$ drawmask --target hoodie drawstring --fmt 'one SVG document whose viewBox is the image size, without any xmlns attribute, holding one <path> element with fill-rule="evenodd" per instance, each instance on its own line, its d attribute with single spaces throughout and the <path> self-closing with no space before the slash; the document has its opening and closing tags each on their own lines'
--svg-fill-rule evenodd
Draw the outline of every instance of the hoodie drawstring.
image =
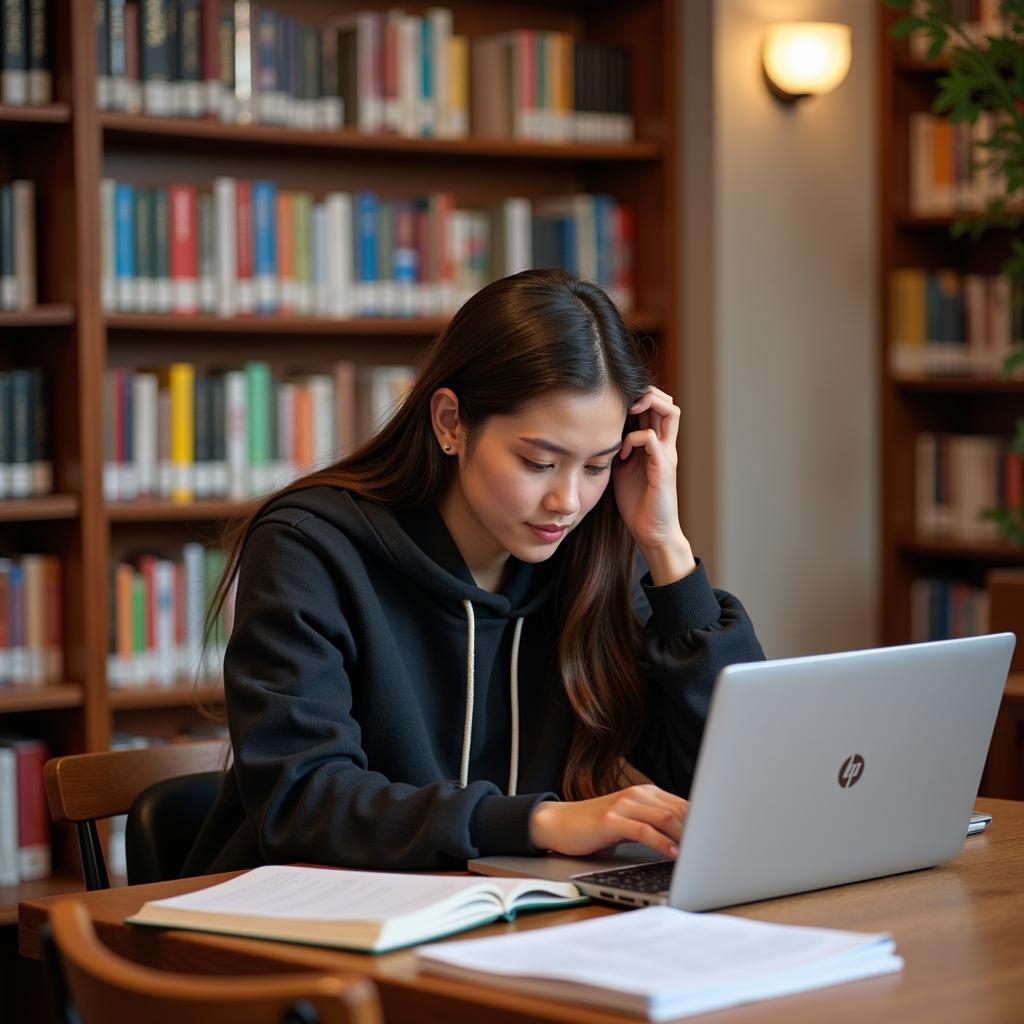
<svg viewBox="0 0 1024 1024">
<path fill-rule="evenodd" d="M 467 599 L 462 602 L 467 618 L 467 652 L 465 720 L 459 779 L 459 785 L 463 788 L 467 787 L 472 736 L 475 690 L 475 616 L 472 602 Z M 510 670 L 511 738 L 508 795 L 516 795 L 518 779 L 519 728 L 518 675 L 518 658 L 521 632 L 524 619 L 520 617 L 516 621 L 513 637 Z"/>
</svg>

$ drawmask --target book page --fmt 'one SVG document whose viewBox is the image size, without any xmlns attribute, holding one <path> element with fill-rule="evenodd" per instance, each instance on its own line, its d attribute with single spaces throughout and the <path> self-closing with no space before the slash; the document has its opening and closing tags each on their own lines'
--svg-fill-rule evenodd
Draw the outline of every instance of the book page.
<svg viewBox="0 0 1024 1024">
<path fill-rule="evenodd" d="M 263 866 L 223 883 L 188 894 L 150 902 L 146 907 L 273 918 L 299 918 L 307 920 L 352 920 L 380 922 L 427 908 L 461 893 L 494 892 L 491 880 L 444 876 L 350 871 L 338 869 L 282 866 Z"/>
</svg>

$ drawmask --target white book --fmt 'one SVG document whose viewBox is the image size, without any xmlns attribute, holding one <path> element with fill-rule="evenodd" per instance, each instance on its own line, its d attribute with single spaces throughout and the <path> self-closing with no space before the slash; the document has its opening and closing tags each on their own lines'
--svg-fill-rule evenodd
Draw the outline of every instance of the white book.
<svg viewBox="0 0 1024 1024">
<path fill-rule="evenodd" d="M 191 679 L 200 674 L 205 610 L 204 593 L 204 547 L 195 541 L 184 544 L 182 551 L 184 584 L 184 616 L 185 632 L 184 655 L 181 671 Z"/>
<path fill-rule="evenodd" d="M 505 275 L 511 275 L 533 267 L 532 238 L 532 212 L 531 201 L 525 198 L 509 197 L 503 201 L 505 250 L 504 258 Z"/>
<path fill-rule="evenodd" d="M 156 562 L 155 571 L 154 647 L 154 674 L 158 683 L 163 686 L 171 686 L 175 677 L 178 661 L 175 638 L 176 608 L 175 579 L 175 562 L 162 559 Z"/>
<path fill-rule="evenodd" d="M 336 443 L 334 435 L 335 416 L 334 411 L 335 400 L 333 379 L 330 375 L 322 374 L 308 376 L 307 385 L 310 391 L 313 423 L 312 428 L 314 466 L 320 469 L 335 460 Z"/>
<path fill-rule="evenodd" d="M 519 909 L 573 905 L 581 901 L 577 888 L 569 883 L 529 879 L 472 878 L 422 874 L 384 873 L 323 868 L 272 865 L 259 867 L 220 884 L 180 896 L 146 902 L 128 923 L 281 939 L 366 951 L 383 952 L 498 920 L 511 920 Z"/>
<path fill-rule="evenodd" d="M 667 907 L 649 907 L 635 911 L 488 938 L 429 945 L 415 952 L 420 968 L 434 974 L 634 1014 L 652 1021 L 662 1021 L 898 971 L 904 966 L 888 934 L 850 932 L 767 923 L 725 914 L 694 914 Z"/>
<path fill-rule="evenodd" d="M 397 38 L 399 81 L 398 120 L 397 130 L 400 135 L 414 137 L 419 134 L 421 47 L 421 34 L 419 18 L 405 14 L 399 18 L 397 24 Z"/>
<path fill-rule="evenodd" d="M 352 198 L 349 193 L 332 192 L 326 196 L 326 227 L 327 249 L 326 258 L 327 316 L 344 319 L 352 316 L 355 309 L 355 297 L 353 283 L 353 211 Z"/>
<path fill-rule="evenodd" d="M 247 378 L 244 371 L 229 371 L 225 376 L 225 409 L 226 421 L 225 430 L 228 471 L 228 497 L 233 500 L 244 500 L 252 496 L 248 458 L 248 399 Z"/>
<path fill-rule="evenodd" d="M 20 883 L 18 833 L 17 793 L 18 789 L 17 776 L 17 760 L 15 750 L 0 746 L 0 886 L 14 886 Z"/>
<path fill-rule="evenodd" d="M 16 180 L 12 182 L 13 202 L 14 271 L 17 295 L 17 308 L 21 310 L 32 309 L 37 303 L 35 185 L 30 180 Z"/>
<path fill-rule="evenodd" d="M 154 373 L 137 372 L 132 375 L 133 418 L 133 459 L 135 467 L 137 494 L 144 497 L 155 497 L 158 493 L 158 378 Z"/>
<path fill-rule="evenodd" d="M 114 198 L 116 185 L 115 179 L 103 178 L 100 183 L 100 231 L 101 253 L 101 304 L 104 312 L 113 312 L 117 310 L 117 300 L 115 258 Z"/>
<path fill-rule="evenodd" d="M 234 317 L 238 311 L 237 244 L 236 231 L 236 183 L 234 178 L 223 176 L 215 179 L 214 186 L 216 273 L 216 312 L 223 317 Z"/>
</svg>

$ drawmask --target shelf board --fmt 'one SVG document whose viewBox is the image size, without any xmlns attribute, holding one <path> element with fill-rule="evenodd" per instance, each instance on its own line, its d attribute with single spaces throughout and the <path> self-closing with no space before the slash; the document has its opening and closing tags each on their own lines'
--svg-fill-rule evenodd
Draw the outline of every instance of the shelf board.
<svg viewBox="0 0 1024 1024">
<path fill-rule="evenodd" d="M 16 886 L 0 886 L 0 925 L 11 925 L 18 923 L 18 904 L 22 901 L 83 891 L 85 887 L 82 879 L 75 875 L 61 873 L 46 879 L 22 883 Z"/>
<path fill-rule="evenodd" d="M 370 317 L 338 319 L 276 315 L 236 317 L 221 317 L 210 315 L 120 314 L 106 316 L 107 329 L 113 331 L 153 331 L 191 333 L 358 336 L 379 335 L 402 337 L 433 337 L 447 325 L 450 317 Z M 662 323 L 661 317 L 649 311 L 639 311 L 625 316 L 628 326 L 635 331 L 660 331 Z"/>
<path fill-rule="evenodd" d="M 1024 564 L 1024 547 L 1018 547 L 1003 543 L 992 543 L 929 539 L 911 537 L 903 540 L 899 545 L 900 551 L 907 555 L 930 558 L 942 558 L 954 560 L 964 560 L 996 564 Z"/>
<path fill-rule="evenodd" d="M 6 311 L 0 312 L 0 329 L 51 326 L 64 326 L 72 324 L 75 318 L 73 306 L 67 302 L 39 305 L 26 311 Z"/>
<path fill-rule="evenodd" d="M 115 710 L 125 710 L 180 707 L 190 706 L 197 698 L 202 702 L 223 702 L 223 686 L 202 685 L 197 690 L 192 682 L 182 682 L 168 687 L 149 685 L 143 687 L 113 690 L 109 691 L 110 707 Z"/>
<path fill-rule="evenodd" d="M 181 504 L 160 500 L 143 500 L 121 503 L 108 503 L 106 507 L 108 522 L 168 522 L 195 521 L 214 522 L 234 518 L 255 509 L 257 499 L 249 501 L 236 501 L 225 499 L 210 499 Z"/>
<path fill-rule="evenodd" d="M 65 103 L 53 103 L 48 105 L 38 106 L 15 106 L 0 104 L 0 124 L 10 123 L 27 124 L 49 124 L 66 123 L 70 121 L 70 106 Z"/>
<path fill-rule="evenodd" d="M 963 394 L 1024 395 L 1024 379 L 1006 379 L 997 377 L 963 376 L 946 376 L 893 378 L 894 383 L 899 390 L 907 392 Z"/>
<path fill-rule="evenodd" d="M 77 495 L 67 494 L 52 495 L 23 499 L 0 499 L 0 522 L 11 522 L 47 520 L 74 519 L 79 513 L 79 499 Z"/>
<path fill-rule="evenodd" d="M 533 160 L 616 162 L 651 162 L 662 158 L 662 148 L 657 142 L 639 141 L 628 143 L 555 143 L 499 138 L 434 139 L 363 133 L 349 129 L 337 131 L 313 131 L 261 124 L 232 124 L 211 120 L 180 118 L 162 118 L 107 112 L 98 116 L 106 140 L 138 138 L 201 141 L 271 147 L 287 146 L 299 149 L 335 150 L 424 155 Z"/>
<path fill-rule="evenodd" d="M 35 711 L 79 707 L 83 705 L 83 693 L 80 685 L 62 684 L 27 685 L 19 684 L 0 685 L 0 713 Z"/>
</svg>

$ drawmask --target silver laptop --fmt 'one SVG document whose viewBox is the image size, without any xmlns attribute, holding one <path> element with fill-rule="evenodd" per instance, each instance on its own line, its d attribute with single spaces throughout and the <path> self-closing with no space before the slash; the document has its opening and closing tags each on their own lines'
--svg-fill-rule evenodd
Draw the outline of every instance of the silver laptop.
<svg viewBox="0 0 1024 1024">
<path fill-rule="evenodd" d="M 652 860 L 653 851 L 640 849 L 636 864 L 622 847 L 584 871 L 586 860 L 556 857 L 481 858 L 470 862 L 471 871 L 566 878 L 592 897 L 634 906 L 664 903 L 685 910 L 705 910 L 929 867 L 955 859 L 963 846 L 1016 639 L 1010 632 L 982 637 L 729 666 L 718 677 L 696 769 L 684 835 L 677 861 Z"/>
</svg>

